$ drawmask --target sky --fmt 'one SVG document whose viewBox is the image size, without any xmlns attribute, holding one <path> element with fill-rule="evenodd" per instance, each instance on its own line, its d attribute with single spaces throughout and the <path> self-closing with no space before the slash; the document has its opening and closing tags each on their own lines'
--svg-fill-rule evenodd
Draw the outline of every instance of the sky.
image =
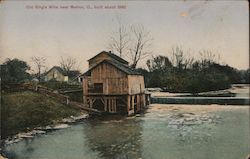
<svg viewBox="0 0 250 159">
<path fill-rule="evenodd" d="M 149 31 L 153 38 L 151 49 L 153 56 L 162 55 L 170 57 L 172 47 L 180 46 L 185 50 L 191 50 L 188 56 L 199 57 L 198 52 L 202 50 L 209 50 L 220 57 L 221 64 L 227 64 L 238 69 L 245 69 L 249 68 L 249 9 L 247 1 L 190 1 L 186 0 L 174 1 L 33 1 L 7 1 L 0 2 L 0 59 L 2 63 L 7 58 L 18 58 L 27 62 L 33 67 L 31 60 L 31 56 L 41 56 L 46 58 L 46 66 L 49 68 L 55 65 L 59 65 L 60 57 L 72 57 L 76 58 L 80 65 L 79 69 L 83 72 L 88 68 L 87 60 L 104 50 L 109 50 L 108 45 L 113 32 L 118 28 L 117 19 L 119 17 L 124 25 L 142 25 Z M 145 60 L 139 63 L 139 67 L 146 67 Z M 105 9 L 104 6 L 114 6 L 117 8 Z M 103 6 L 103 8 L 93 8 L 96 6 Z M 117 7 L 122 5 L 122 9 Z"/>
</svg>

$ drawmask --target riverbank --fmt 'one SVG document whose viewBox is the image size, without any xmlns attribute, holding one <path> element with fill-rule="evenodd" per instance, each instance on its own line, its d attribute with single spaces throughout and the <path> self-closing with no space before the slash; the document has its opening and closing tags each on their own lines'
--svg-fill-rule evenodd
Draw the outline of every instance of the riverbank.
<svg viewBox="0 0 250 159">
<path fill-rule="evenodd" d="M 3 140 L 20 132 L 29 132 L 38 127 L 43 127 L 49 125 L 55 125 L 62 122 L 64 118 L 72 116 L 79 116 L 86 113 L 78 109 L 74 109 L 67 106 L 54 99 L 53 99 L 41 94 L 29 91 L 22 91 L 24 92 L 3 93 L 1 99 L 1 137 Z"/>
</svg>

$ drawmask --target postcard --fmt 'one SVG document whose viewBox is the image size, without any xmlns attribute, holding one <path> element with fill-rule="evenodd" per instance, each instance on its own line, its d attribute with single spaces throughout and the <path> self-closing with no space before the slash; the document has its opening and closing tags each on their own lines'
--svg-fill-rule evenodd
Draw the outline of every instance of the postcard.
<svg viewBox="0 0 250 159">
<path fill-rule="evenodd" d="M 128 1 L 40 0 L 1 0 L 0 5 L 0 27 L 1 101 L 1 151 L 0 159 L 182 159 L 250 159 L 250 138 L 249 117 L 250 113 L 249 84 L 249 2 L 244 0 L 238 1 L 177 0 L 163 1 Z"/>
</svg>

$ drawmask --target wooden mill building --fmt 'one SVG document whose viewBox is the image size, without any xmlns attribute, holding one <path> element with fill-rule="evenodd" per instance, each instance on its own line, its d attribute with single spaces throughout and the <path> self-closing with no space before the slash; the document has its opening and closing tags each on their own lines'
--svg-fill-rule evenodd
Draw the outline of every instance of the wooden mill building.
<svg viewBox="0 0 250 159">
<path fill-rule="evenodd" d="M 127 61 L 114 54 L 110 52 L 103 51 L 92 58 L 88 60 L 89 64 L 89 70 L 83 74 L 83 100 L 86 105 L 91 108 L 110 113 L 133 114 L 139 112 L 146 104 L 146 99 L 144 91 L 145 87 L 144 82 L 144 77 L 134 69 L 129 66 Z"/>
</svg>

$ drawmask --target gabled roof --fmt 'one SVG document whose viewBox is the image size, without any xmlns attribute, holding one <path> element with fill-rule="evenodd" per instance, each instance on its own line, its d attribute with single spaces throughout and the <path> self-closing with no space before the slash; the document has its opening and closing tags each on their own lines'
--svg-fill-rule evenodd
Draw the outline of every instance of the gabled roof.
<svg viewBox="0 0 250 159">
<path fill-rule="evenodd" d="M 80 75 L 82 74 L 77 70 L 72 70 L 68 71 L 68 73 L 61 68 L 62 67 L 57 66 L 53 66 L 50 70 L 43 74 L 46 75 L 52 70 L 55 69 L 62 74 L 62 75 L 67 76 L 70 78 L 74 78 L 79 76 Z"/>
<path fill-rule="evenodd" d="M 62 75 L 67 76 L 67 74 L 61 67 L 57 66 L 53 66 L 50 70 L 45 73 L 44 75 L 47 75 L 50 71 L 54 69 L 58 70 L 58 73 L 59 71 Z"/>
<path fill-rule="evenodd" d="M 137 71 L 137 70 L 130 67 L 121 63 L 111 60 L 106 60 L 108 59 L 104 60 L 96 64 L 90 68 L 88 68 L 90 69 L 81 75 L 88 75 L 91 71 L 91 70 L 95 68 L 101 64 L 104 63 L 108 63 L 112 65 L 121 71 L 129 75 L 140 75 L 142 74 Z"/>
<path fill-rule="evenodd" d="M 104 51 L 101 52 L 88 60 L 89 61 L 93 59 L 103 53 L 107 54 L 107 55 L 116 60 L 122 63 L 124 63 L 128 64 L 129 62 L 114 54 L 110 52 Z"/>
</svg>

